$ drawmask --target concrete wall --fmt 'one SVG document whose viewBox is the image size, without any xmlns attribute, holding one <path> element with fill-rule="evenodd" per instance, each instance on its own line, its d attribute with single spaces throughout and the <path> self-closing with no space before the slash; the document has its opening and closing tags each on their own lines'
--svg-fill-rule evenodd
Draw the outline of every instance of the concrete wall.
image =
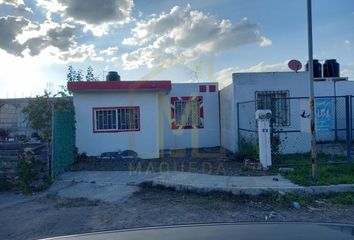
<svg viewBox="0 0 354 240">
<path fill-rule="evenodd" d="M 217 83 L 183 83 L 179 84 L 172 84 L 172 90 L 167 94 L 159 94 L 159 139 L 160 142 L 159 149 L 173 149 L 192 148 L 211 147 L 220 146 L 219 104 Z M 184 129 L 171 129 L 171 108 L 170 101 L 171 97 L 182 97 L 185 96 L 203 96 L 204 116 L 204 128 Z M 207 85 L 207 92 L 199 92 L 199 85 Z M 208 92 L 208 85 L 216 85 L 216 92 Z"/>
<path fill-rule="evenodd" d="M 237 128 L 235 120 L 236 119 L 235 112 L 235 108 L 237 107 L 235 103 L 234 93 L 234 89 L 232 84 L 231 84 L 220 90 L 220 117 L 221 133 L 220 131 L 221 137 L 221 146 L 233 152 L 238 151 L 237 146 L 235 142 L 235 131 L 237 131 Z"/>
<path fill-rule="evenodd" d="M 308 72 L 269 72 L 267 73 L 234 73 L 232 77 L 233 79 L 233 93 L 235 113 L 234 115 L 235 129 L 235 141 L 227 137 L 227 134 L 222 133 L 222 146 L 226 147 L 230 150 L 237 149 L 237 145 L 239 138 L 237 128 L 237 102 L 255 101 L 255 91 L 280 91 L 285 90 L 289 91 L 289 97 L 308 97 L 309 93 Z M 310 151 L 310 135 L 306 133 L 287 133 L 281 135 L 283 144 L 280 149 L 285 153 L 306 152 Z M 334 89 L 336 89 L 336 96 L 354 95 L 354 81 L 349 81 L 337 82 L 335 87 L 333 82 L 327 81 L 325 82 L 315 82 L 315 96 L 334 96 Z M 282 130 L 300 130 L 300 100 L 290 100 L 290 109 L 291 113 L 290 126 L 282 127 Z M 255 108 L 253 103 L 243 104 L 242 113 L 240 117 L 240 124 L 247 126 L 251 129 L 255 128 L 254 114 Z M 345 128 L 345 103 L 344 98 L 337 98 L 337 128 Z M 318 133 L 318 140 L 334 140 L 334 132 L 322 132 Z M 221 121 L 221 129 L 226 129 L 231 118 L 226 121 Z M 345 131 L 338 132 L 339 139 L 345 139 Z M 225 95 L 229 91 L 226 87 L 225 90 L 221 90 L 221 96 Z"/>
<path fill-rule="evenodd" d="M 79 152 L 85 152 L 89 155 L 97 156 L 104 152 L 106 152 L 131 149 L 135 151 L 143 158 L 155 158 L 159 156 L 158 131 L 158 94 L 153 92 L 99 92 L 91 92 L 87 93 L 74 93 L 74 100 L 76 124 L 76 142 Z M 93 133 L 92 110 L 93 107 L 121 107 L 124 106 L 140 106 L 140 131 L 124 132 Z"/>
<path fill-rule="evenodd" d="M 6 129 L 10 131 L 10 136 L 13 137 L 16 135 L 25 135 L 30 136 L 33 131 L 28 125 L 27 121 L 25 121 L 25 116 L 22 112 L 22 110 L 28 103 L 29 98 L 19 98 L 17 99 L 0 99 L 0 129 Z"/>
</svg>

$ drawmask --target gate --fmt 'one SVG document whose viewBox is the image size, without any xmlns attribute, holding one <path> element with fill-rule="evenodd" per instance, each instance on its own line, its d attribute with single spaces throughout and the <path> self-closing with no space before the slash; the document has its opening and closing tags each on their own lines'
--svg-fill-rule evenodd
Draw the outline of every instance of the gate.
<svg viewBox="0 0 354 240">
<path fill-rule="evenodd" d="M 241 102 L 237 103 L 237 121 L 238 129 L 237 133 L 238 139 L 238 154 L 240 158 L 247 158 L 253 160 L 259 159 L 258 137 L 257 122 L 255 117 L 256 105 L 256 101 L 248 101 L 246 102 Z"/>
<path fill-rule="evenodd" d="M 255 111 L 258 109 L 269 109 L 272 111 L 271 128 L 271 143 L 273 166 L 305 165 L 310 164 L 311 140 L 311 136 L 308 122 L 309 120 L 309 98 L 305 97 L 293 97 L 291 98 L 272 98 L 267 104 L 262 101 L 255 101 L 241 102 L 237 104 L 238 136 L 238 145 L 239 153 L 243 158 L 258 159 L 258 143 L 257 124 L 255 118 Z M 353 115 L 354 99 L 352 96 L 331 96 L 327 97 L 315 97 L 317 118 L 321 120 L 316 123 L 317 128 L 316 135 L 318 155 L 318 163 L 332 164 L 352 161 L 353 151 L 353 135 L 354 129 L 353 125 L 354 121 Z"/>
<path fill-rule="evenodd" d="M 74 162 L 75 154 L 75 127 L 74 110 L 60 110 L 56 109 L 53 114 L 52 133 L 52 155 L 51 172 L 51 176 L 54 178 L 62 173 Z"/>
</svg>

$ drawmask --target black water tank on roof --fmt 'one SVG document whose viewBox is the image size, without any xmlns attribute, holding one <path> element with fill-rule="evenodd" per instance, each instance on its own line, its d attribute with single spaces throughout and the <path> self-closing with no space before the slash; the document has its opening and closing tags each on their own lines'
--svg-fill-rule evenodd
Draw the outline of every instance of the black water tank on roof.
<svg viewBox="0 0 354 240">
<path fill-rule="evenodd" d="M 120 81 L 120 77 L 116 71 L 109 71 L 106 77 L 106 81 Z"/>
<path fill-rule="evenodd" d="M 340 77 L 340 68 L 339 63 L 336 62 L 336 59 L 327 59 L 323 65 L 323 71 L 324 69 L 323 76 L 324 77 Z"/>
<path fill-rule="evenodd" d="M 313 72 L 314 78 L 321 78 L 322 76 L 322 64 L 316 59 L 314 59 L 313 62 Z M 308 66 L 308 62 L 305 66 L 307 72 L 308 70 L 309 72 Z"/>
</svg>

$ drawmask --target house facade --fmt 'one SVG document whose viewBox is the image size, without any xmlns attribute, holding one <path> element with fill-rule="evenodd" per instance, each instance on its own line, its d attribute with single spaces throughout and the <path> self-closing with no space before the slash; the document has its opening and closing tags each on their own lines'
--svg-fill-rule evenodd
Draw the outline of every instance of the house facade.
<svg viewBox="0 0 354 240">
<path fill-rule="evenodd" d="M 283 145 L 281 149 L 283 153 L 291 153 L 308 152 L 310 149 L 310 133 L 304 133 L 300 131 L 302 108 L 303 103 L 308 106 L 309 87 L 308 72 L 280 72 L 234 73 L 232 76 L 232 83 L 220 90 L 220 112 L 221 134 L 221 146 L 233 152 L 239 152 L 239 143 L 242 137 L 251 137 L 252 133 L 240 135 L 239 127 L 241 126 L 247 129 L 257 130 L 254 112 L 258 109 L 271 108 L 276 111 L 273 115 L 280 115 L 279 122 L 275 122 L 275 126 L 283 131 L 289 132 L 289 134 L 283 134 L 281 141 L 289 143 Z M 337 129 L 346 129 L 346 125 L 345 96 L 354 95 L 354 81 L 349 81 L 344 78 L 329 79 L 323 80 L 316 80 L 314 83 L 315 97 L 329 97 L 332 101 L 337 103 L 335 116 L 336 126 Z M 333 141 L 335 138 L 335 131 L 328 131 L 326 132 L 318 132 L 317 137 L 319 141 Z M 276 104 L 275 108 L 269 105 L 272 98 L 276 98 L 283 99 Z M 344 140 L 346 136 L 345 130 L 342 130 L 337 133 L 340 139 Z M 337 96 L 337 101 L 334 101 L 334 96 Z M 352 113 L 354 110 L 354 105 L 352 104 Z"/>
<path fill-rule="evenodd" d="M 120 81 L 68 82 L 68 89 L 72 92 L 76 118 L 76 142 L 79 152 L 85 152 L 89 155 L 98 156 L 104 152 L 113 152 L 127 150 L 134 150 L 142 158 L 159 158 L 161 150 L 176 149 L 214 147 L 220 146 L 233 152 L 238 152 L 241 138 L 255 135 L 257 129 L 255 115 L 257 109 L 272 109 L 274 118 L 273 127 L 288 133 L 281 135 L 281 141 L 289 143 L 281 146 L 281 152 L 286 153 L 308 152 L 310 148 L 310 133 L 303 132 L 300 128 L 302 123 L 301 117 L 304 105 L 308 106 L 308 72 L 263 72 L 259 73 L 234 73 L 230 84 L 219 90 L 217 83 L 172 83 L 168 81 Z M 354 95 L 354 82 L 343 78 L 315 80 L 315 96 L 334 99 L 333 96 L 337 96 L 336 101 L 332 101 L 335 110 L 334 119 L 337 131 L 331 130 L 317 133 L 318 140 L 323 141 L 346 140 L 347 122 L 345 96 Z M 240 126 L 253 130 L 244 136 L 240 136 Z M 280 99 L 275 108 L 270 105 L 273 98 Z M 351 106 L 354 113 L 354 102 Z"/>
<path fill-rule="evenodd" d="M 107 81 L 85 82 L 68 82 L 68 90 L 73 92 L 73 103 L 75 108 L 76 128 L 76 142 L 79 152 L 85 152 L 89 155 L 98 156 L 104 152 L 113 152 L 127 150 L 134 150 L 142 158 L 158 158 L 160 150 L 169 149 L 213 147 L 220 146 L 218 87 L 217 83 L 195 83 L 173 84 L 169 81 Z"/>
</svg>

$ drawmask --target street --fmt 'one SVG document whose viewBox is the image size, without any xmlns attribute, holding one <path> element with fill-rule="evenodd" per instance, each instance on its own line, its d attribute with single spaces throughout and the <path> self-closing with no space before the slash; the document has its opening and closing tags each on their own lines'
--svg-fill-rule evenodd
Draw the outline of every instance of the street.
<svg viewBox="0 0 354 240">
<path fill-rule="evenodd" d="M 325 199 L 302 205 L 300 209 L 294 209 L 290 203 L 275 201 L 273 196 L 248 197 L 244 196 L 234 196 L 217 193 L 202 194 L 177 192 L 168 189 L 154 188 L 144 186 L 124 202 L 110 203 L 82 198 L 72 199 L 61 197 L 55 194 L 46 192 L 32 195 L 25 195 L 6 192 L 0 193 L 0 239 L 32 239 L 107 230 L 152 226 L 197 223 L 221 222 L 296 221 L 354 223 L 354 205 L 336 205 Z"/>
</svg>

